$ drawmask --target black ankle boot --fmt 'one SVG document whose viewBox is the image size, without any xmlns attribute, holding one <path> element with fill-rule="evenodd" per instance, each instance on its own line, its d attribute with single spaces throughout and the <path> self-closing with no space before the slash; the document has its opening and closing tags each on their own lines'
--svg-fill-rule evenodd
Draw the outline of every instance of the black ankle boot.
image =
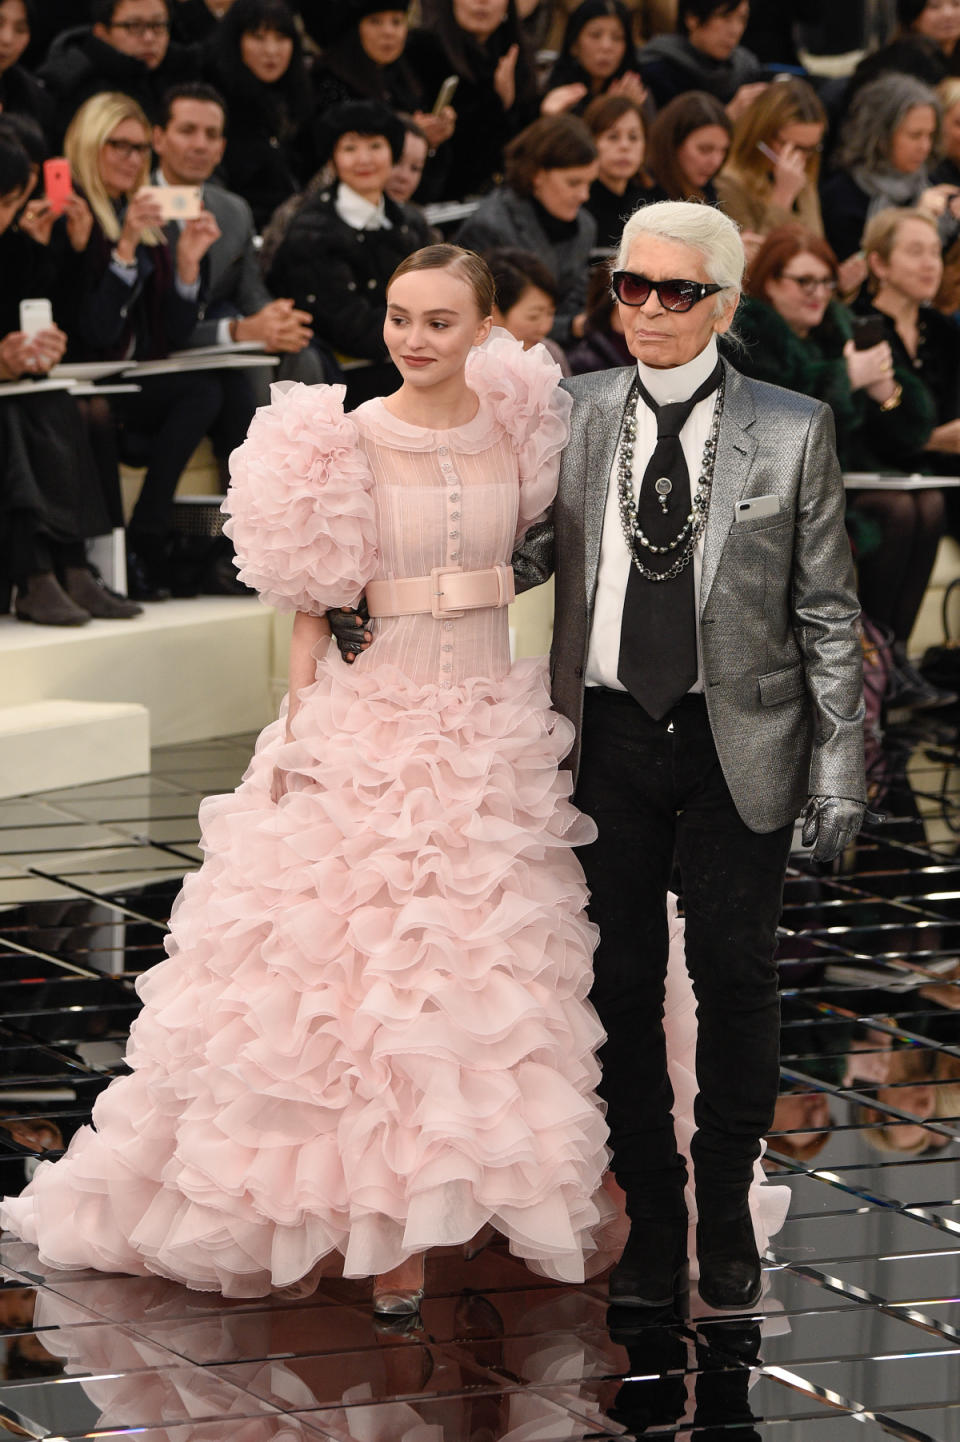
<svg viewBox="0 0 960 1442">
<path fill-rule="evenodd" d="M 751 1309 L 760 1299 L 762 1287 L 762 1271 L 751 1219 L 748 1214 L 733 1218 L 717 1219 L 705 1214 L 697 1223 L 697 1252 L 700 1270 L 699 1291 L 701 1298 L 710 1308 L 743 1311 Z"/>
<path fill-rule="evenodd" d="M 171 594 L 167 537 L 131 530 L 127 534 L 127 577 L 129 598 L 134 601 L 160 601 L 169 599 Z"/>
<path fill-rule="evenodd" d="M 609 1277 L 609 1298 L 611 1303 L 618 1306 L 658 1309 L 673 1307 L 680 1309 L 688 1284 L 687 1235 L 688 1223 L 685 1217 L 655 1220 L 633 1219 L 624 1252 Z"/>
</svg>

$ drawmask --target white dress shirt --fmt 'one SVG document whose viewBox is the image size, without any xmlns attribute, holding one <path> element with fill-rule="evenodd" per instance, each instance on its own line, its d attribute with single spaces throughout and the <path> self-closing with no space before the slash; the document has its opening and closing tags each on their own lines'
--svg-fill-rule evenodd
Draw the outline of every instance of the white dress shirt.
<svg viewBox="0 0 960 1442">
<path fill-rule="evenodd" d="M 342 220 L 353 228 L 359 230 L 392 229 L 392 224 L 386 215 L 385 204 L 382 194 L 378 204 L 374 205 L 356 192 L 341 180 L 338 185 L 333 207 Z"/>
<path fill-rule="evenodd" d="M 632 561 L 623 532 L 620 515 L 617 477 L 620 449 L 618 445 L 608 480 L 594 608 L 587 658 L 585 684 L 623 691 L 627 689 L 617 677 L 624 599 Z M 718 361 L 717 339 L 713 336 L 705 349 L 691 361 L 672 369 L 654 369 L 640 361 L 636 362 L 641 382 L 657 405 L 686 401 L 710 376 Z M 714 393 L 696 404 L 681 431 L 680 440 L 690 477 L 691 496 L 695 491 L 701 469 L 704 447 L 710 431 L 716 397 Z M 638 498 L 642 479 L 657 442 L 656 417 L 638 395 L 633 474 L 634 496 Z M 699 613 L 700 580 L 702 567 L 703 533 L 696 544 L 693 560 L 697 636 L 698 676 L 691 692 L 703 692 Z"/>
</svg>

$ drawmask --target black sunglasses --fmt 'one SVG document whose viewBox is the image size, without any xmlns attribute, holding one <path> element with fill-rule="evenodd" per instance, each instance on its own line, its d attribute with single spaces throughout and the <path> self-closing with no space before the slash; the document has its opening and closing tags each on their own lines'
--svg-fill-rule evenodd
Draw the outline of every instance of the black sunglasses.
<svg viewBox="0 0 960 1442">
<path fill-rule="evenodd" d="M 705 298 L 724 290 L 723 286 L 678 279 L 655 281 L 629 271 L 614 271 L 611 278 L 612 290 L 618 300 L 628 306 L 643 306 L 652 291 L 656 292 L 660 305 L 667 310 L 675 312 L 686 312 Z"/>
</svg>

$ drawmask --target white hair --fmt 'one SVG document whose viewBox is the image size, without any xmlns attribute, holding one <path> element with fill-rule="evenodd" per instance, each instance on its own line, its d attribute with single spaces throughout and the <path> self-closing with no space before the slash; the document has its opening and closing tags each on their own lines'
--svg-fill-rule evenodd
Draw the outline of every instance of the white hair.
<svg viewBox="0 0 960 1442">
<path fill-rule="evenodd" d="M 738 227 L 727 215 L 707 203 L 664 201 L 642 206 L 635 210 L 625 224 L 615 264 L 615 269 L 625 269 L 632 244 L 640 235 L 649 235 L 683 244 L 699 252 L 710 281 L 728 291 L 742 289 L 746 258 Z M 715 300 L 716 313 L 722 312 L 730 302 L 719 294 Z"/>
</svg>

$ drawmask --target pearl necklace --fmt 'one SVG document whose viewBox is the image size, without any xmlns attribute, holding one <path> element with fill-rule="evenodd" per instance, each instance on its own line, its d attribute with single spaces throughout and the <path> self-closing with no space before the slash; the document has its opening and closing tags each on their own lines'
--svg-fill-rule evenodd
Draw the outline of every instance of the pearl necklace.
<svg viewBox="0 0 960 1442">
<path fill-rule="evenodd" d="M 691 509 L 676 537 L 662 546 L 654 545 L 645 534 L 639 524 L 633 484 L 633 465 L 637 423 L 636 414 L 638 395 L 637 381 L 633 383 L 626 405 L 619 454 L 617 478 L 619 500 L 618 505 L 624 537 L 634 565 L 647 580 L 662 583 L 681 574 L 692 561 L 698 540 L 706 525 L 717 452 L 717 444 L 725 390 L 725 375 L 721 375 L 709 434 L 705 443 L 700 474 L 691 504 Z M 680 553 L 670 566 L 663 570 L 655 570 L 645 565 L 641 557 L 642 550 L 653 555 L 667 555 L 679 549 Z"/>
</svg>

